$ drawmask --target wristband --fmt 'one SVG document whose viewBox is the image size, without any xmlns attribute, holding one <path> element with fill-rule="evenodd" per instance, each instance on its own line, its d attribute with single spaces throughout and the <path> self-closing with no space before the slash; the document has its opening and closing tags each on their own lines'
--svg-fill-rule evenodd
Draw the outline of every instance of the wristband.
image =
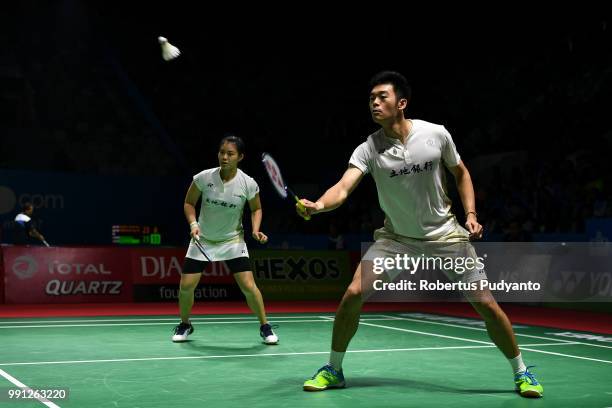
<svg viewBox="0 0 612 408">
<path fill-rule="evenodd" d="M 194 226 L 199 226 L 199 223 L 197 221 L 193 221 L 195 222 L 191 222 L 189 225 L 191 230 L 192 228 L 193 230 Z"/>
</svg>

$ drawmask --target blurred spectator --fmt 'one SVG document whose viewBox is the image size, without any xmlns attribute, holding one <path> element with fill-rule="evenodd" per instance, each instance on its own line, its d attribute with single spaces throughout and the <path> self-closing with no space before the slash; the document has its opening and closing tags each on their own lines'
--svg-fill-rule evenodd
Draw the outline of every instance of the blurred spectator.
<svg viewBox="0 0 612 408">
<path fill-rule="evenodd" d="M 33 204 L 27 202 L 22 207 L 22 211 L 15 217 L 12 231 L 13 239 L 13 243 L 17 245 L 27 245 L 32 243 L 38 241 L 46 245 L 45 237 L 37 230 L 37 222 L 32 218 L 34 210 Z"/>
</svg>

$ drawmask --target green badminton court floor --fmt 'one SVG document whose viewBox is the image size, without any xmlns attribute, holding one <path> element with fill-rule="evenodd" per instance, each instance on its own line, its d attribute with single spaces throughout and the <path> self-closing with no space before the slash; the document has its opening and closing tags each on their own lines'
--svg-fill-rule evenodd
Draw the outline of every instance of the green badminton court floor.
<svg viewBox="0 0 612 408">
<path fill-rule="evenodd" d="M 152 316 L 26 319 L 0 319 L 0 406 L 15 407 L 198 407 L 492 407 L 612 407 L 612 344 L 608 336 L 573 338 L 567 331 L 520 325 L 515 328 L 526 364 L 538 366 L 533 370 L 544 386 L 544 399 L 525 400 L 514 392 L 510 366 L 500 352 L 493 346 L 479 321 L 413 313 L 363 314 L 358 332 L 350 346 L 343 365 L 348 388 L 315 393 L 302 392 L 302 383 L 328 360 L 333 314 L 271 314 L 271 323 L 276 324 L 281 343 L 275 346 L 265 346 L 259 337 L 259 325 L 251 315 L 194 316 L 195 331 L 188 343 L 171 343 L 171 330 L 178 320 L 173 316 Z M 68 399 L 49 402 L 33 400 L 8 401 L 8 392 L 20 385 L 46 389 L 61 388 L 70 390 Z"/>
</svg>

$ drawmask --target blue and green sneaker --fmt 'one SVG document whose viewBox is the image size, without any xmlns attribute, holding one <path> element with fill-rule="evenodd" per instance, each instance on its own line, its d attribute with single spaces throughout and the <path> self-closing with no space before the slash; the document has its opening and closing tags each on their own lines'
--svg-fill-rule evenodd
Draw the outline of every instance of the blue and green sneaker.
<svg viewBox="0 0 612 408">
<path fill-rule="evenodd" d="M 535 366 L 528 366 L 525 372 L 519 373 L 515 375 L 515 380 L 516 390 L 521 396 L 531 398 L 538 398 L 542 397 L 543 393 L 543 387 L 536 379 L 533 373 L 530 372 L 529 369 Z"/>
<path fill-rule="evenodd" d="M 304 382 L 303 389 L 306 391 L 322 391 L 331 388 L 342 388 L 346 385 L 342 371 L 336 371 L 329 363 L 319 369 L 311 379 Z"/>
</svg>

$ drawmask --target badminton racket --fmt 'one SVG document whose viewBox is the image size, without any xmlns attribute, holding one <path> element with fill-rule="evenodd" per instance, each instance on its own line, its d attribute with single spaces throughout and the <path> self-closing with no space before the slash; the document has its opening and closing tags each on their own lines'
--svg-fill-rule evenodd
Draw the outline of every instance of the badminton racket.
<svg viewBox="0 0 612 408">
<path fill-rule="evenodd" d="M 204 248 L 204 247 L 199 240 L 199 239 L 194 237 L 193 240 L 193 241 L 195 245 L 201 253 L 208 261 L 208 262 L 212 262 L 212 260 L 207 254 Z"/>
<path fill-rule="evenodd" d="M 300 202 L 298 197 L 285 183 L 282 176 L 279 166 L 270 154 L 264 152 L 262 155 L 262 161 L 266 170 L 275 189 L 281 197 L 286 199 L 290 195 L 293 197 L 302 212 L 306 211 L 304 205 Z M 310 220 L 311 217 L 308 215 L 301 215 L 306 220 Z"/>
</svg>

